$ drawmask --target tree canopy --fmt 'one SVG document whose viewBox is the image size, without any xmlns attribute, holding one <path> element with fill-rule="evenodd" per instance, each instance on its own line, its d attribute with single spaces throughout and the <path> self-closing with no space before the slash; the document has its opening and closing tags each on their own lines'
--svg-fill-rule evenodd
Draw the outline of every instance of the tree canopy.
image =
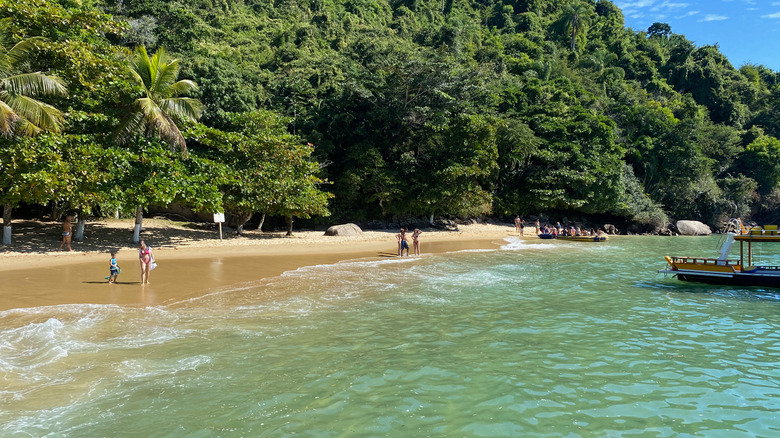
<svg viewBox="0 0 780 438">
<path fill-rule="evenodd" d="M 20 175 L 39 175 L 40 169 L 20 170 L 19 153 L 47 154 L 49 145 L 95 155 L 93 170 L 70 165 L 46 172 L 88 172 L 96 178 L 18 197 L 17 202 L 37 204 L 55 202 L 110 207 L 138 205 L 145 193 L 156 203 L 177 201 L 203 209 L 224 208 L 242 217 L 252 212 L 307 217 L 331 213 L 334 220 L 392 219 L 407 216 L 533 215 L 544 213 L 610 215 L 657 226 L 668 217 L 698 219 L 713 224 L 730 215 L 769 215 L 780 198 L 776 165 L 780 86 L 779 74 L 759 64 L 734 67 L 715 45 L 699 47 L 661 22 L 641 32 L 625 27 L 621 10 L 610 1 L 309 0 L 180 2 L 171 0 L 111 1 L 32 0 L 20 4 L 0 0 L 0 16 L 7 25 L 6 46 L 28 40 L 35 48 L 25 65 L 68 84 L 69 96 L 52 96 L 46 104 L 65 109 L 62 131 L 37 147 L 22 141 L 1 150 L 0 164 Z M 131 147 L 121 147 L 107 134 L 134 124 L 155 129 L 163 139 L 150 138 Z M 184 145 L 191 151 L 188 159 L 171 155 L 165 144 Z M 5 193 L 20 183 L 19 177 L 1 179 Z M 173 109 L 184 111 L 167 119 L 156 116 Z M 180 131 L 164 129 L 173 120 Z M 139 181 L 152 185 L 138 193 Z M 123 68 L 133 58 L 135 69 Z"/>
</svg>

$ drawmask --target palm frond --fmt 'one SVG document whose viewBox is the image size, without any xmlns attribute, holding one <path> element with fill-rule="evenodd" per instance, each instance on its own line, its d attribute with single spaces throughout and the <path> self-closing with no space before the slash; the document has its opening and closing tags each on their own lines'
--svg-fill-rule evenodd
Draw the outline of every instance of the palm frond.
<svg viewBox="0 0 780 438">
<path fill-rule="evenodd" d="M 35 48 L 35 43 L 45 41 L 45 38 L 41 37 L 32 37 L 20 41 L 17 43 L 7 52 L 13 66 L 26 60 Z"/>
<path fill-rule="evenodd" d="M 7 137 L 12 137 L 14 133 L 14 127 L 19 120 L 19 116 L 2 100 L 0 100 L 0 135 Z"/>
<path fill-rule="evenodd" d="M 143 129 L 144 115 L 140 109 L 135 109 L 137 110 L 129 112 L 128 116 L 123 119 L 113 134 L 114 140 L 121 144 L 126 144 L 133 136 L 138 134 Z"/>
<path fill-rule="evenodd" d="M 167 57 L 164 48 L 160 47 L 155 53 L 149 61 L 150 65 L 150 91 L 152 95 L 160 95 L 159 86 L 160 82 L 159 79 L 161 72 L 161 68 L 164 68 Z"/>
<path fill-rule="evenodd" d="M 13 74 L 13 65 L 12 61 L 7 52 L 0 48 L 0 77 L 4 77 Z"/>
<path fill-rule="evenodd" d="M 136 101 L 138 106 L 142 112 L 144 121 L 146 124 L 155 126 L 160 123 L 159 119 L 163 118 L 163 111 L 152 98 L 141 98 Z"/>
<path fill-rule="evenodd" d="M 57 109 L 52 106 L 27 96 L 17 95 L 8 95 L 4 101 L 20 118 L 15 129 L 17 134 L 26 135 L 33 135 L 42 130 L 57 132 L 61 130 L 63 119 L 62 113 Z"/>
<path fill-rule="evenodd" d="M 166 114 L 175 119 L 195 122 L 200 116 L 203 108 L 203 104 L 198 99 L 182 97 L 174 98 L 164 99 L 160 104 L 161 107 Z"/>
<path fill-rule="evenodd" d="M 142 87 L 144 87 L 147 92 L 151 89 L 153 81 L 153 73 L 151 70 L 151 63 L 146 49 L 142 45 L 135 48 L 135 58 L 130 61 L 130 71 Z"/>
<path fill-rule="evenodd" d="M 175 149 L 177 148 L 181 150 L 183 154 L 186 158 L 187 154 L 186 142 L 178 127 L 174 121 L 167 117 L 170 129 L 169 130 L 167 139 L 172 148 Z"/>
<path fill-rule="evenodd" d="M 145 89 L 146 96 L 135 101 L 132 112 L 120 125 L 115 132 L 118 139 L 126 138 L 130 135 L 144 132 L 148 135 L 155 135 L 169 143 L 173 147 L 179 147 L 186 156 L 186 142 L 177 125 L 178 121 L 193 121 L 200 117 L 203 106 L 199 100 L 191 98 L 183 98 L 177 96 L 197 89 L 197 85 L 192 81 L 188 80 L 177 81 L 180 68 L 180 60 L 170 57 L 162 46 L 150 58 L 144 47 L 140 46 L 136 48 L 136 55 L 129 65 L 131 73 L 134 77 Z"/>
<path fill-rule="evenodd" d="M 36 73 L 28 73 L 11 76 L 0 80 L 0 87 L 11 94 L 35 96 L 44 96 L 48 95 L 63 96 L 67 96 L 67 89 L 61 79 L 53 76 L 48 76 L 36 71 Z"/>
<path fill-rule="evenodd" d="M 162 97 L 171 97 L 175 92 L 173 88 L 172 88 L 177 79 L 179 72 L 178 60 L 175 60 L 176 64 L 165 64 L 160 67 L 157 80 L 155 87 L 156 92 Z"/>
<path fill-rule="evenodd" d="M 199 89 L 196 83 L 191 80 L 181 80 L 171 85 L 171 89 L 173 90 L 173 96 L 180 96 L 188 93 L 192 91 L 196 91 Z"/>
</svg>

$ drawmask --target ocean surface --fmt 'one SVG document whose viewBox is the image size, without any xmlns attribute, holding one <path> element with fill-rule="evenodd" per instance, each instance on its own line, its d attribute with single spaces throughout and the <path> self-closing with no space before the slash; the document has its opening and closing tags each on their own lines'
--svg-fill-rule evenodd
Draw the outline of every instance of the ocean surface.
<svg viewBox="0 0 780 438">
<path fill-rule="evenodd" d="M 207 296 L 162 307 L 127 307 L 108 305 L 68 305 L 0 311 L 0 436 L 5 437 L 385 437 L 780 437 L 780 291 L 688 284 L 655 272 L 665 266 L 663 255 L 715 256 L 718 238 L 618 237 L 602 244 L 508 239 L 493 250 L 353 261 L 303 268 L 278 277 L 216 290 Z M 770 247 L 757 249 L 758 262 L 780 264 L 780 257 Z"/>
</svg>

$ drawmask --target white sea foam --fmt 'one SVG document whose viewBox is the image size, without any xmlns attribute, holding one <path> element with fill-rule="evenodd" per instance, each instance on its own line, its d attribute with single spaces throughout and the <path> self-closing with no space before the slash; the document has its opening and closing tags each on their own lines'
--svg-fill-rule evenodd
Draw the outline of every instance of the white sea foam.
<svg viewBox="0 0 780 438">
<path fill-rule="evenodd" d="M 537 243 L 527 243 L 529 241 L 512 236 L 504 238 L 504 241 L 509 242 L 501 247 L 502 250 L 525 250 L 529 249 L 542 250 L 552 250 L 559 249 L 562 245 L 552 243 L 554 242 L 540 241 Z"/>
</svg>

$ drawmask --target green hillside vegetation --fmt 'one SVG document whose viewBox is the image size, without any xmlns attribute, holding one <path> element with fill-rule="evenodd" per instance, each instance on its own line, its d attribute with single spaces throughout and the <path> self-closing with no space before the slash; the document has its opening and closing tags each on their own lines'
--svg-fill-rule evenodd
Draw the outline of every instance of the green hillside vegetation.
<svg viewBox="0 0 780 438">
<path fill-rule="evenodd" d="M 178 202 L 202 211 L 225 211 L 234 225 L 242 225 L 254 213 L 291 217 L 332 216 L 329 221 L 361 221 L 410 217 L 536 214 L 605 215 L 657 228 L 671 218 L 698 219 L 713 225 L 730 216 L 772 218 L 780 200 L 780 75 L 761 65 L 743 65 L 737 70 L 715 46 L 699 47 L 660 22 L 643 31 L 626 30 L 621 11 L 610 1 L 382 0 L 127 0 L 0 1 L 5 47 L 31 37 L 32 50 L 16 66 L 2 61 L 1 80 L 19 71 L 40 72 L 62 80 L 68 92 L 38 98 L 63 112 L 62 130 L 44 128 L 42 133 L 6 133 L 0 140 L 0 199 L 9 222 L 12 207 L 35 204 L 105 214 L 121 209 L 131 214 L 149 206 Z M 179 63 L 178 77 L 196 84 L 186 95 L 203 103 L 199 119 L 174 120 L 185 143 L 171 142 L 147 125 L 119 138 L 114 134 L 143 91 L 127 67 L 138 45 L 153 53 L 162 47 Z M 3 101 L 16 93 L 5 79 L 0 86 Z"/>
</svg>

